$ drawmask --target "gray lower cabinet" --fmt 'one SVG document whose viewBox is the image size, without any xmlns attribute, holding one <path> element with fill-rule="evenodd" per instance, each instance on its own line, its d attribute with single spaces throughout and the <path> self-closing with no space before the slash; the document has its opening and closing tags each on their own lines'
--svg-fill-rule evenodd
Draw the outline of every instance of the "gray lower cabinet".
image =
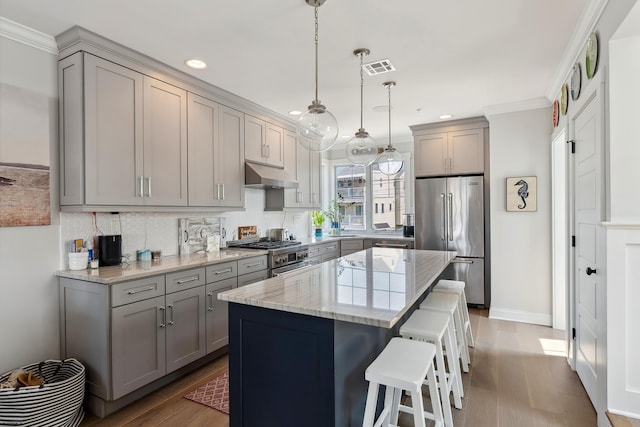
<svg viewBox="0 0 640 427">
<path fill-rule="evenodd" d="M 321 258 L 322 262 L 340 257 L 342 255 L 340 254 L 341 242 L 336 239 L 335 241 L 328 243 L 322 244 L 322 253 Z"/>
<path fill-rule="evenodd" d="M 383 238 L 374 238 L 372 239 L 363 239 L 363 248 L 366 249 L 374 247 L 381 247 L 403 249 L 414 249 L 414 241 L 405 239 Z"/>
<path fill-rule="evenodd" d="M 228 345 L 228 303 L 225 301 L 218 300 L 218 293 L 226 291 L 237 287 L 237 278 L 234 277 L 206 284 L 207 305 L 206 320 L 206 348 L 207 354 Z"/>
<path fill-rule="evenodd" d="M 340 243 L 340 255 L 343 256 L 356 252 L 363 250 L 363 239 L 350 239 L 348 240 L 342 240 Z"/>
</svg>

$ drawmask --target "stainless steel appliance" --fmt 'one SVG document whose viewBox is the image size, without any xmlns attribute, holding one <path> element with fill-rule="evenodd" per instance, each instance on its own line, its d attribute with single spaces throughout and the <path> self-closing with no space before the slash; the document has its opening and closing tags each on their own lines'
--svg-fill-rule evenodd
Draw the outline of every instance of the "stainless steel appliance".
<svg viewBox="0 0 640 427">
<path fill-rule="evenodd" d="M 485 268 L 484 197 L 483 176 L 461 176 L 455 177 L 421 178 L 416 179 L 415 192 L 416 196 L 415 205 L 416 212 L 415 225 L 415 249 L 452 250 L 457 251 L 457 258 L 452 267 L 443 274 L 448 278 L 464 281 L 466 285 L 466 297 L 469 304 L 488 307 L 488 293 L 485 288 Z"/>
<path fill-rule="evenodd" d="M 308 266 L 310 264 L 308 260 L 308 245 L 302 245 L 300 241 L 284 240 L 279 240 L 258 239 L 247 242 L 245 241 L 231 241 L 227 242 L 227 247 L 231 249 L 235 248 L 248 249 L 259 249 L 268 251 L 268 258 L 269 276 L 273 277 L 279 274 Z"/>
</svg>

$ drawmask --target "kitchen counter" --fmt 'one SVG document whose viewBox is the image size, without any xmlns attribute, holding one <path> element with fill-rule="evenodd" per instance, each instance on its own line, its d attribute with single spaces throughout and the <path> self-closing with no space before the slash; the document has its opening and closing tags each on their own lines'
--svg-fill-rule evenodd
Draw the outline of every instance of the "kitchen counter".
<svg viewBox="0 0 640 427">
<path fill-rule="evenodd" d="M 111 284 L 162 274 L 224 262 L 268 254 L 266 250 L 223 249 L 217 252 L 212 252 L 201 254 L 180 255 L 164 257 L 156 261 L 135 261 L 115 266 L 100 267 L 96 269 L 74 270 L 63 270 L 55 272 L 56 276 L 104 284 Z"/>
<path fill-rule="evenodd" d="M 303 419 L 305 427 L 348 426 L 362 425 L 368 385 L 364 376 L 366 368 L 384 348 L 393 336 L 398 336 L 400 327 L 422 301 L 455 256 L 455 252 L 378 248 L 371 248 L 310 267 L 219 294 L 219 299 L 228 301 L 229 321 L 230 427 L 259 425 L 265 427 L 289 425 Z"/>
<path fill-rule="evenodd" d="M 382 248 L 374 248 L 352 254 L 260 282 L 222 293 L 218 298 L 230 302 L 307 315 L 388 328 L 392 328 L 414 303 L 422 296 L 455 256 L 456 252 L 444 251 L 422 251 Z"/>
<path fill-rule="evenodd" d="M 324 235 L 321 237 L 307 237 L 299 239 L 303 244 L 313 245 L 339 240 L 360 240 L 364 239 L 387 240 L 409 241 L 411 242 L 415 241 L 414 237 L 405 237 L 401 234 L 379 234 L 381 233 L 373 234 L 369 234 L 363 233 L 363 234 L 351 232 L 345 232 L 341 235 L 336 236 Z"/>
</svg>

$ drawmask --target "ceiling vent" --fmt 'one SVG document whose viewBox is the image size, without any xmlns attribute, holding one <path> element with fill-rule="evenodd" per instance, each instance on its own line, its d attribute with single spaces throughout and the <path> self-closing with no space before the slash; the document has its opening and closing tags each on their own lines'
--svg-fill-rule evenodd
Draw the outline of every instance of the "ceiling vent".
<svg viewBox="0 0 640 427">
<path fill-rule="evenodd" d="M 390 72 L 395 71 L 395 67 L 391 63 L 389 59 L 384 59 L 373 62 L 365 64 L 363 66 L 368 75 L 372 76 L 386 73 Z"/>
</svg>

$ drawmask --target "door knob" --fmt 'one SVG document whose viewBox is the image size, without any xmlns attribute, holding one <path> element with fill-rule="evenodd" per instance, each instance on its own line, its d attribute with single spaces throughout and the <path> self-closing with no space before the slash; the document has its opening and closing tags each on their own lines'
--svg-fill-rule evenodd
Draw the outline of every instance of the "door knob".
<svg viewBox="0 0 640 427">
<path fill-rule="evenodd" d="M 589 267 L 587 267 L 586 272 L 586 274 L 590 276 L 591 274 L 595 274 L 596 273 L 596 269 L 592 269 Z"/>
</svg>

